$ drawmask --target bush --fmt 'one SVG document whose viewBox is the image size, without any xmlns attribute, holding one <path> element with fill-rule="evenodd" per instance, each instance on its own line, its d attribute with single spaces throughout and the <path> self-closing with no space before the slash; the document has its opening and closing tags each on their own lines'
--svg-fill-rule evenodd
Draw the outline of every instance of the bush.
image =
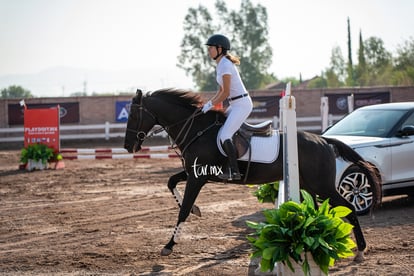
<svg viewBox="0 0 414 276">
<path fill-rule="evenodd" d="M 45 164 L 52 159 L 59 160 L 63 159 L 62 158 L 59 153 L 55 155 L 54 150 L 55 149 L 50 148 L 46 145 L 45 144 L 35 143 L 36 144 L 31 144 L 26 147 L 28 148 L 23 148 L 21 152 L 21 156 L 20 161 L 24 164 L 28 163 L 28 160 L 41 160 L 43 164 Z"/>
<path fill-rule="evenodd" d="M 257 190 L 253 193 L 258 199 L 259 203 L 275 203 L 275 201 L 278 197 L 279 183 L 277 180 L 276 182 L 268 183 L 260 185 L 259 186 Z"/>
<path fill-rule="evenodd" d="M 313 199 L 307 192 L 302 190 L 301 192 L 304 199 L 302 203 L 298 203 L 291 201 L 286 202 L 280 205 L 279 209 L 274 209 L 264 210 L 264 214 L 266 219 L 264 223 L 247 222 L 248 226 L 256 230 L 256 232 L 248 236 L 248 240 L 252 243 L 254 250 L 251 258 L 261 257 L 261 270 L 266 271 L 273 270 L 275 262 L 280 262 L 287 264 L 293 272 L 292 261 L 301 264 L 303 272 L 307 275 L 309 274 L 309 264 L 306 253 L 310 253 L 316 263 L 324 273 L 328 274 L 328 268 L 333 265 L 335 260 L 348 257 L 353 255 L 352 249 L 356 246 L 350 236 L 353 227 L 351 224 L 344 222 L 342 218 L 348 215 L 351 211 L 349 208 L 341 206 L 330 209 L 329 204 L 329 200 L 325 200 L 317 209 L 315 207 Z"/>
</svg>

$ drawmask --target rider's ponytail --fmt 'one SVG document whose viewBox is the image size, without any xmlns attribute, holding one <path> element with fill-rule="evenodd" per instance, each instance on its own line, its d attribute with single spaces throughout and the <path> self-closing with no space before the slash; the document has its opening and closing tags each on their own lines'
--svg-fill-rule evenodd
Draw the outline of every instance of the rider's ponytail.
<svg viewBox="0 0 414 276">
<path fill-rule="evenodd" d="M 236 56 L 229 54 L 231 53 L 226 53 L 225 57 L 230 60 L 233 64 L 240 65 L 240 58 Z"/>
</svg>

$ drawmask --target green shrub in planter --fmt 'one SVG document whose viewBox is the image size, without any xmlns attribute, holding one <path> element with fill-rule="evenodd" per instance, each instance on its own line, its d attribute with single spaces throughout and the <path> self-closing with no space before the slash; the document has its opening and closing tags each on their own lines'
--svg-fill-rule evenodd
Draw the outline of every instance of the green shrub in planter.
<svg viewBox="0 0 414 276">
<path fill-rule="evenodd" d="M 20 161 L 24 164 L 28 163 L 29 160 L 33 160 L 37 161 L 41 160 L 42 163 L 45 164 L 50 160 L 54 158 L 55 157 L 54 150 L 46 145 L 45 144 L 35 143 L 36 144 L 31 144 L 26 147 L 28 148 L 23 148 L 21 152 L 21 156 Z"/>
<path fill-rule="evenodd" d="M 349 208 L 341 206 L 330 208 L 329 204 L 329 200 L 325 200 L 317 209 L 315 207 L 313 199 L 307 192 L 302 190 L 301 192 L 303 199 L 303 203 L 298 203 L 291 201 L 286 202 L 280 205 L 278 209 L 274 209 L 264 210 L 266 221 L 261 223 L 247 222 L 248 226 L 256 230 L 256 232 L 248 236 L 248 240 L 253 244 L 254 250 L 250 258 L 261 257 L 261 271 L 272 271 L 276 262 L 281 262 L 289 267 L 293 272 L 292 261 L 300 264 L 305 275 L 309 275 L 309 269 L 308 254 L 310 253 L 316 263 L 326 275 L 330 266 L 334 265 L 335 260 L 342 258 L 346 258 L 354 255 L 352 250 L 356 245 L 350 237 L 353 226 L 342 219 L 352 211 Z"/>
<path fill-rule="evenodd" d="M 275 201 L 278 197 L 279 183 L 277 180 L 276 182 L 268 183 L 260 185 L 257 189 L 253 194 L 257 197 L 259 202 L 262 203 L 275 203 Z"/>
</svg>

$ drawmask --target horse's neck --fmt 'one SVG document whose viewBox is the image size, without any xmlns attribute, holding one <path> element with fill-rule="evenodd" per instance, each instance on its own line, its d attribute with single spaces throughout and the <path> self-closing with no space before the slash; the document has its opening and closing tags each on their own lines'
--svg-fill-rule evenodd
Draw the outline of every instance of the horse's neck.
<svg viewBox="0 0 414 276">
<path fill-rule="evenodd" d="M 176 139 L 178 135 L 182 132 L 182 129 L 188 127 L 191 122 L 188 122 L 191 117 L 193 113 L 191 111 L 183 110 L 180 113 L 180 108 L 175 106 L 170 107 L 164 106 L 166 107 L 158 106 L 157 117 L 158 121 L 161 125 L 167 132 L 171 138 Z"/>
</svg>

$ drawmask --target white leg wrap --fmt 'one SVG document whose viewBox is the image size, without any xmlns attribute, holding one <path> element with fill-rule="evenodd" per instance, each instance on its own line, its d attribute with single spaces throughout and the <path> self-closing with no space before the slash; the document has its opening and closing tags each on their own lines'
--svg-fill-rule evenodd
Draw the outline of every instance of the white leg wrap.
<svg viewBox="0 0 414 276">
<path fill-rule="evenodd" d="M 174 230 L 173 237 L 174 242 L 178 243 L 180 240 L 182 232 L 183 234 L 183 229 L 182 231 L 184 224 L 184 222 L 179 223 L 177 226 L 176 226 Z"/>
<path fill-rule="evenodd" d="M 181 195 L 177 189 L 178 188 L 174 188 L 173 190 L 173 194 L 176 201 L 179 205 L 180 207 L 182 204 L 182 199 Z"/>
</svg>

